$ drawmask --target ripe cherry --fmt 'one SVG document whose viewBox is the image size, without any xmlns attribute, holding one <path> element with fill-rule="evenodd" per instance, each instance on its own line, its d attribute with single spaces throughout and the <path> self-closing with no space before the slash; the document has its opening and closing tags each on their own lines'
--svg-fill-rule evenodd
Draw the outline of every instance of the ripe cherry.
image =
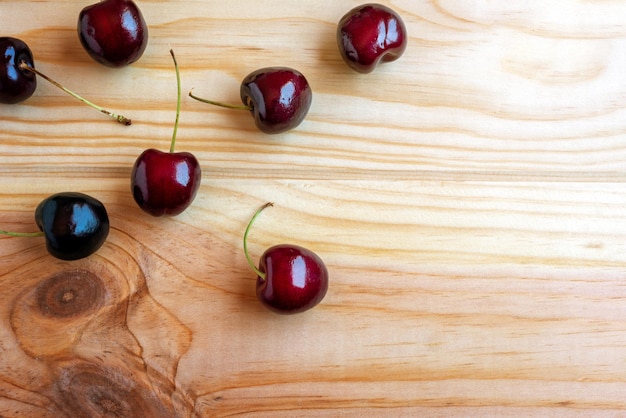
<svg viewBox="0 0 626 418">
<path fill-rule="evenodd" d="M 12 232 L 0 230 L 0 234 L 23 237 L 45 236 L 47 250 L 52 256 L 64 260 L 77 260 L 91 255 L 103 245 L 109 233 L 109 220 L 107 212 L 103 204 L 98 200 L 88 195 L 75 192 L 65 192 L 55 194 L 43 200 L 35 210 L 35 220 L 41 232 L 25 233 Z"/>
<path fill-rule="evenodd" d="M 119 67 L 131 64 L 141 57 L 147 45 L 148 39 L 148 28 L 140 10 L 132 0 L 104 0 L 86 7 L 80 12 L 78 20 L 78 31 L 80 42 L 89 55 L 99 63 L 112 67 Z"/>
<path fill-rule="evenodd" d="M 0 55 L 4 58 L 0 65 L 0 103 L 9 104 L 13 104 L 28 99 L 34 92 L 36 88 L 36 75 L 41 77 L 55 86 L 59 88 L 75 98 L 122 124 L 127 125 L 131 125 L 131 120 L 122 115 L 115 114 L 81 97 L 39 71 L 35 69 L 32 54 L 27 45 L 22 41 L 16 38 L 6 37 L 0 37 Z"/>
<path fill-rule="evenodd" d="M 254 71 L 244 78 L 240 87 L 240 95 L 243 105 L 226 104 L 197 97 L 190 92 L 190 97 L 202 102 L 223 107 L 250 111 L 254 118 L 256 126 L 263 132 L 269 134 L 281 133 L 296 127 L 302 122 L 309 110 L 312 100 L 312 91 L 304 75 L 298 71 L 287 67 L 269 67 Z"/>
<path fill-rule="evenodd" d="M 33 94 L 36 89 L 36 75 L 31 72 L 22 70 L 19 66 L 23 63 L 30 67 L 34 67 L 31 51 L 27 45 L 19 39 L 7 37 L 0 37 L 0 52 L 2 59 L 0 69 L 0 103 L 11 104 L 26 100 Z"/>
<path fill-rule="evenodd" d="M 378 4 L 364 4 L 353 9 L 346 13 L 338 23 L 337 34 L 337 41 L 340 53 L 344 61 L 354 70 L 361 73 L 368 73 L 373 71 L 379 62 L 389 62 L 398 59 L 404 52 L 407 46 L 407 34 L 405 24 L 397 13 L 388 7 Z"/>
<path fill-rule="evenodd" d="M 292 314 L 302 312 L 310 309 L 317 305 L 326 295 L 328 287 L 328 272 L 326 266 L 318 255 L 308 249 L 295 245 L 288 244 L 276 245 L 266 250 L 261 257 L 258 269 L 254 264 L 249 254 L 247 246 L 247 238 L 251 225 L 261 212 L 273 203 L 267 203 L 255 212 L 245 231 L 243 240 L 244 252 L 250 267 L 257 273 L 256 295 L 263 305 L 272 311 L 282 314 Z"/>
<path fill-rule="evenodd" d="M 169 153 L 154 149 L 146 149 L 137 159 L 131 172 L 131 189 L 134 199 L 141 209 L 154 216 L 161 216 L 165 215 L 172 216 L 182 213 L 193 201 L 199 188 L 201 180 L 201 169 L 198 161 L 193 154 L 186 152 L 174 152 L 181 104 L 181 92 L 179 71 L 174 52 L 170 51 L 175 64 L 178 91 L 176 117 Z"/>
</svg>

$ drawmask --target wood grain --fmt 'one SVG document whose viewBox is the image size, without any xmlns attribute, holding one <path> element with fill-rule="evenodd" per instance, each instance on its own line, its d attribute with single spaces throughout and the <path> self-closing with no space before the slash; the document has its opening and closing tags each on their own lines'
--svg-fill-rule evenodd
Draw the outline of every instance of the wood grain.
<svg viewBox="0 0 626 418">
<path fill-rule="evenodd" d="M 626 413 L 626 285 L 626 145 L 626 5 L 620 1 L 497 2 L 453 0 L 401 0 L 384 2 L 402 14 L 411 36 L 403 58 L 366 76 L 351 72 L 337 55 L 334 32 L 337 19 L 360 2 L 138 1 L 150 26 L 150 43 L 143 58 L 131 67 L 114 70 L 95 65 L 81 48 L 74 28 L 81 5 L 70 1 L 0 1 L 4 32 L 29 43 L 39 69 L 86 97 L 133 119 L 132 127 L 119 126 L 42 81 L 28 102 L 0 108 L 0 224 L 4 230 L 33 231 L 33 208 L 49 194 L 69 190 L 91 194 L 106 203 L 113 229 L 98 253 L 75 263 L 50 258 L 41 239 L 0 238 L 0 417 L 131 417 L 454 416 L 620 416 Z M 151 218 L 136 207 L 129 190 L 130 167 L 143 148 L 168 148 L 175 116 L 176 84 L 169 48 L 176 50 L 184 90 L 225 101 L 238 101 L 239 81 L 261 65 L 291 65 L 304 73 L 313 87 L 315 101 L 307 118 L 297 130 L 274 136 L 260 134 L 248 114 L 213 108 L 184 97 L 176 148 L 193 152 L 203 165 L 202 187 L 191 208 L 176 218 Z M 245 226 L 257 207 L 270 200 L 276 204 L 259 218 L 249 238 L 253 259 L 270 245 L 291 241 L 320 253 L 331 274 L 330 290 L 320 306 L 304 314 L 285 317 L 266 312 L 255 300 L 254 277 L 243 255 L 241 241 Z"/>
</svg>

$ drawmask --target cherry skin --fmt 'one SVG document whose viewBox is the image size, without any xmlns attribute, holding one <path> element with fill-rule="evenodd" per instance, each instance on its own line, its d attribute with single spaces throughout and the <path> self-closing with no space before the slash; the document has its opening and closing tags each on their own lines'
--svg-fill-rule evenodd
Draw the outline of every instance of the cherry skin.
<svg viewBox="0 0 626 418">
<path fill-rule="evenodd" d="M 310 108 L 312 101 L 312 91 L 307 80 L 302 73 L 294 69 L 285 67 L 267 67 L 255 71 L 246 76 L 241 83 L 240 90 L 240 95 L 243 105 L 228 105 L 210 100 L 202 99 L 189 93 L 192 98 L 207 103 L 219 106 L 245 110 L 249 110 L 254 118 L 257 128 L 266 134 L 276 134 L 290 130 L 298 126 L 305 118 Z"/>
<path fill-rule="evenodd" d="M 364 4 L 353 9 L 346 13 L 338 23 L 337 32 L 337 42 L 341 56 L 348 66 L 359 73 L 371 73 L 380 62 L 390 62 L 399 58 L 404 52 L 407 46 L 407 34 L 405 24 L 397 13 L 388 7 L 378 4 Z"/>
<path fill-rule="evenodd" d="M 23 62 L 32 67 L 34 67 L 32 52 L 24 42 L 18 39 L 10 37 L 0 37 L 0 55 L 2 58 L 2 62 L 0 66 L 0 103 L 9 104 L 17 103 L 26 100 L 33 94 L 36 89 L 37 84 L 36 75 L 31 72 L 21 69 L 19 65 Z"/>
<path fill-rule="evenodd" d="M 260 259 L 259 266 L 259 271 L 265 273 L 265 277 L 257 276 L 256 293 L 259 300 L 272 311 L 279 313 L 286 313 L 291 314 L 305 311 L 317 305 L 325 296 L 328 286 L 328 272 L 321 258 L 310 250 L 294 245 L 283 244 L 271 247 L 264 252 Z"/>
<path fill-rule="evenodd" d="M 109 233 L 109 220 L 107 212 L 103 204 L 98 200 L 86 194 L 74 192 L 65 192 L 52 195 L 42 201 L 35 210 L 35 220 L 41 232 L 24 233 L 0 230 L 0 234 L 18 237 L 45 237 L 47 251 L 54 257 L 64 260 L 77 260 L 91 255 L 103 245 Z"/>
<path fill-rule="evenodd" d="M 141 57 L 147 45 L 148 39 L 148 28 L 140 10 L 132 0 L 104 0 L 86 7 L 80 12 L 78 20 L 78 31 L 80 42 L 89 55 L 96 61 L 109 67 L 119 67 L 131 64 Z"/>
<path fill-rule="evenodd" d="M 261 257 L 258 268 L 254 266 L 247 249 L 247 236 L 252 224 L 261 211 L 273 204 L 267 203 L 256 212 L 247 227 L 244 236 L 244 251 L 251 268 L 257 273 L 256 294 L 260 302 L 271 311 L 281 314 L 293 314 L 303 312 L 312 308 L 321 302 L 327 292 L 329 279 L 327 268 L 319 256 L 312 251 L 296 245 L 288 244 L 276 245 L 266 250 Z"/>
<path fill-rule="evenodd" d="M 136 160 L 131 173 L 131 191 L 136 202 L 141 209 L 153 216 L 174 216 L 183 212 L 194 200 L 201 182 L 201 169 L 198 161 L 194 155 L 188 152 L 174 152 L 180 110 L 181 96 L 180 79 L 178 67 L 173 51 L 170 51 L 175 65 L 178 89 L 176 119 L 169 152 L 163 152 L 156 149 L 148 149 L 142 152 Z"/>
<path fill-rule="evenodd" d="M 2 65 L 0 65 L 0 103 L 10 104 L 14 104 L 27 99 L 33 94 L 36 88 L 36 76 L 42 77 L 47 81 L 82 102 L 117 121 L 119 123 L 126 125 L 131 125 L 132 121 L 126 117 L 109 111 L 95 104 L 73 92 L 41 72 L 34 67 L 34 62 L 31 51 L 25 43 L 19 39 L 8 37 L 0 37 L 0 52 L 3 58 Z"/>
<path fill-rule="evenodd" d="M 312 92 L 306 78 L 296 70 L 284 67 L 271 67 L 257 70 L 245 77 L 241 84 L 240 93 L 242 102 L 250 106 L 257 127 L 263 132 L 271 134 L 283 132 L 295 128 L 302 122 L 309 110 L 312 100 Z"/>
<path fill-rule="evenodd" d="M 134 199 L 141 209 L 153 216 L 174 216 L 183 212 L 193 201 L 200 185 L 201 169 L 198 161 L 193 154 L 186 152 L 165 152 L 155 149 L 147 149 L 137 158 L 131 174 L 131 186 Z"/>
<path fill-rule="evenodd" d="M 35 212 L 35 219 L 39 228 L 44 234 L 48 252 L 55 257 L 65 260 L 76 260 L 89 256 L 101 247 L 107 238 L 109 231 L 109 220 L 107 212 L 103 204 L 96 199 L 85 194 L 73 192 L 66 192 L 53 195 L 42 201 L 38 206 Z"/>
</svg>

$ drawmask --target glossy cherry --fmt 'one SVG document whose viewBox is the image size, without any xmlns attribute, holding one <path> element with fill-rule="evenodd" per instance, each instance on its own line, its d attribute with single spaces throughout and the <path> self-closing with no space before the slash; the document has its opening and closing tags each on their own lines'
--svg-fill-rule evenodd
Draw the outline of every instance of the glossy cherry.
<svg viewBox="0 0 626 418">
<path fill-rule="evenodd" d="M 154 216 L 174 216 L 183 212 L 193 201 L 199 188 L 201 180 L 201 169 L 198 161 L 193 154 L 186 152 L 174 152 L 181 102 L 181 92 L 179 71 L 174 52 L 170 51 L 175 64 L 178 89 L 176 119 L 169 152 L 165 152 L 155 149 L 147 149 L 138 157 L 133 167 L 131 175 L 131 189 L 134 199 L 141 209 Z"/>
<path fill-rule="evenodd" d="M 83 98 L 50 78 L 35 68 L 31 51 L 25 43 L 17 38 L 7 37 L 0 37 L 0 53 L 3 58 L 2 64 L 0 67 L 0 103 L 9 104 L 13 104 L 28 99 L 34 92 L 36 88 L 36 76 L 39 76 L 67 93 L 77 99 L 102 113 L 114 119 L 121 124 L 128 125 L 132 123 L 130 119 L 122 115 L 113 113 Z"/>
<path fill-rule="evenodd" d="M 338 24 L 337 31 L 337 41 L 340 53 L 344 61 L 354 70 L 361 73 L 368 73 L 373 71 L 380 62 L 389 62 L 398 59 L 404 52 L 407 46 L 407 34 L 404 22 L 396 12 L 385 6 L 378 4 L 364 4 L 351 10 L 342 17 Z"/>
<path fill-rule="evenodd" d="M 27 233 L 19 233 L 0 230 L 0 234 L 15 236 L 28 237 L 44 236 L 48 252 L 54 257 L 65 260 L 77 260 L 91 255 L 103 245 L 109 233 L 109 220 L 107 212 L 103 204 L 98 200 L 88 195 L 75 192 L 65 192 L 55 194 L 43 200 L 35 210 L 35 220 L 41 232 Z"/>
<path fill-rule="evenodd" d="M 256 294 L 261 303 L 273 312 L 284 314 L 293 314 L 303 312 L 314 307 L 325 297 L 328 287 L 328 272 L 326 266 L 318 255 L 307 249 L 296 245 L 288 244 L 276 245 L 266 250 L 261 257 L 258 269 L 254 264 L 248 252 L 247 245 L 247 238 L 251 225 L 260 213 L 273 203 L 267 203 L 256 212 L 247 227 L 244 236 L 244 253 L 251 268 L 257 273 Z"/>
<path fill-rule="evenodd" d="M 22 41 L 18 39 L 9 37 L 0 37 L 0 52 L 2 59 L 0 67 L 0 103 L 9 104 L 17 103 L 27 99 L 36 91 L 37 82 L 35 74 L 20 68 L 20 63 L 24 63 L 30 67 L 34 67 L 32 53 L 28 46 Z"/>
<path fill-rule="evenodd" d="M 243 80 L 240 87 L 240 95 L 243 105 L 232 105 L 201 98 L 189 93 L 191 97 L 202 102 L 224 107 L 251 111 L 258 129 L 267 134 L 277 134 L 297 127 L 306 117 L 312 102 L 312 91 L 307 80 L 302 73 L 294 69 L 285 67 L 267 67 L 255 71 L 246 76 Z"/>
<path fill-rule="evenodd" d="M 104 0 L 86 7 L 79 13 L 78 24 L 78 33 L 81 44 L 90 56 L 99 63 L 112 67 L 119 67 L 131 64 L 139 59 L 143 54 L 148 42 L 148 28 L 140 10 L 132 0 Z"/>
</svg>

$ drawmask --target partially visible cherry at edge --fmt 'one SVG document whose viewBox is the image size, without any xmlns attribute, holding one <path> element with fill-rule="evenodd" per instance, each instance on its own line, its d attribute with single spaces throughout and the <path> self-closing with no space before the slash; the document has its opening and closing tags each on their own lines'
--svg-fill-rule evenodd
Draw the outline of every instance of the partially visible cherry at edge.
<svg viewBox="0 0 626 418">
<path fill-rule="evenodd" d="M 0 64 L 0 103 L 9 104 L 15 104 L 23 101 L 32 96 L 36 89 L 37 85 L 36 76 L 41 77 L 63 91 L 105 115 L 110 117 L 124 125 L 131 125 L 131 120 L 125 116 L 111 112 L 80 96 L 36 69 L 34 63 L 32 53 L 26 43 L 19 39 L 10 37 L 0 37 L 0 56 L 3 60 Z"/>
</svg>

